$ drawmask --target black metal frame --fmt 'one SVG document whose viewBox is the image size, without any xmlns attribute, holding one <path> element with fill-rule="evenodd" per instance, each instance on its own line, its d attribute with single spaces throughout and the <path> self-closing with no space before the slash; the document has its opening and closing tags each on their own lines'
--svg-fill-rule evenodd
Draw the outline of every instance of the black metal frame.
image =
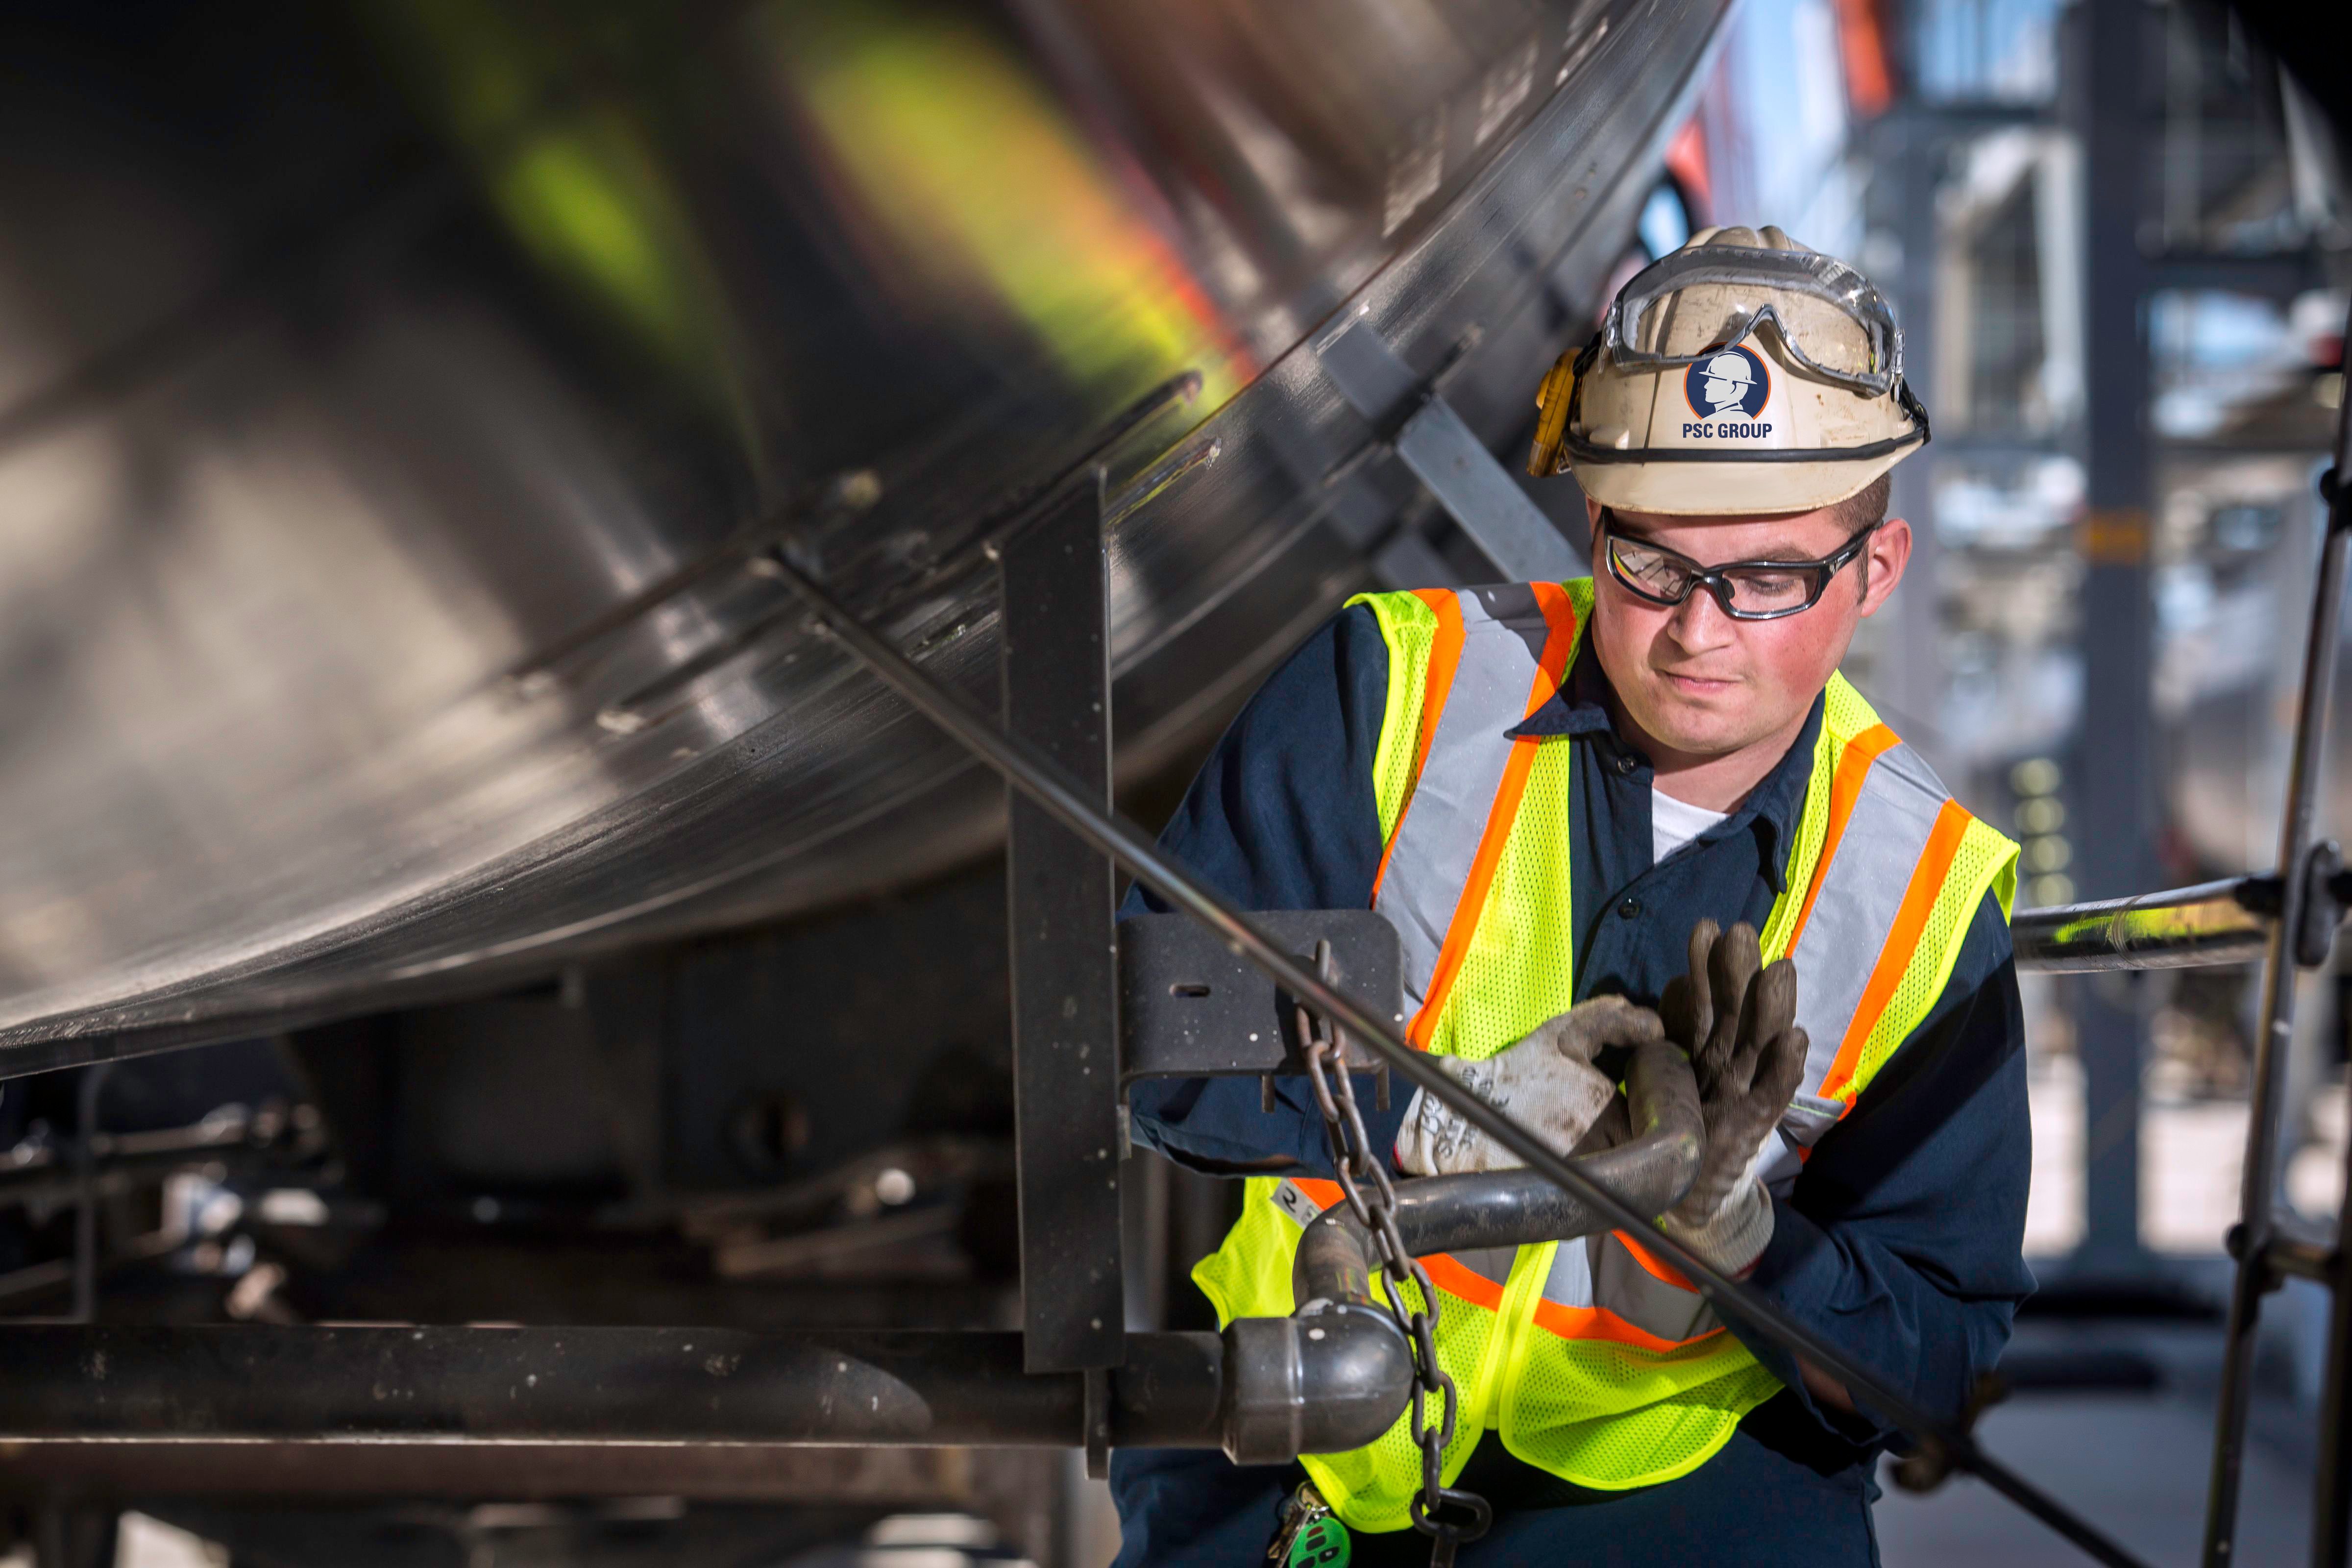
<svg viewBox="0 0 2352 1568">
<path fill-rule="evenodd" d="M 1118 1366 L 1125 1325 L 1120 1232 L 1121 1154 L 1114 926 L 1116 878 L 1111 860 L 1019 793 L 1008 789 L 1007 892 L 1025 1365 L 1036 1373 Z M 1109 682 L 1099 475 L 1092 471 L 1045 503 L 1032 523 L 992 542 L 1002 589 L 1001 665 L 1004 728 L 1065 769 L 1099 810 L 1110 808 Z"/>
<path fill-rule="evenodd" d="M 2321 486 L 2328 510 L 2305 647 L 2292 762 L 2281 827 L 2279 908 L 2266 945 L 2260 1026 L 2255 1038 L 2241 1221 L 2231 1238 L 2238 1262 L 2226 1332 L 2203 1561 L 2208 1568 L 2231 1565 L 2260 1300 L 2292 1273 L 2322 1279 L 2334 1295 L 2315 1500 L 2313 1561 L 2323 1568 L 2344 1563 L 2352 1526 L 2347 1492 L 2347 1344 L 2352 1344 L 2352 1287 L 2344 1261 L 2352 1225 L 2352 1164 L 2332 1256 L 2315 1258 L 2308 1238 L 2280 1227 L 2273 1213 L 2278 1175 L 2278 1119 L 2294 1013 L 2297 970 L 2324 961 L 2335 921 L 2334 879 L 2341 866 L 2336 845 L 2313 839 L 2322 760 L 2339 645 L 2347 551 L 2352 549 L 2352 405 L 2341 411 L 2335 464 Z"/>
</svg>

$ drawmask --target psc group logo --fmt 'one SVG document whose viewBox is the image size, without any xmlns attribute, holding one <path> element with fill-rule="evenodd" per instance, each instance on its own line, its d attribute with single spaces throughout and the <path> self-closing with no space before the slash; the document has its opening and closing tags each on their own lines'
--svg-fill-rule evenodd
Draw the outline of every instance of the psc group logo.
<svg viewBox="0 0 2352 1568">
<path fill-rule="evenodd" d="M 1685 380 L 1685 400 L 1696 418 L 1683 426 L 1686 438 L 1759 438 L 1770 435 L 1772 425 L 1756 420 L 1770 397 L 1770 376 L 1765 362 L 1750 349 L 1736 345 L 1712 353 L 1688 366 Z"/>
<path fill-rule="evenodd" d="M 1760 413 L 1769 395 L 1769 373 L 1762 358 L 1745 346 L 1734 346 L 1711 353 L 1690 365 L 1685 375 L 1685 396 L 1693 414 L 1703 419 L 1728 416 L 1753 417 Z"/>
</svg>

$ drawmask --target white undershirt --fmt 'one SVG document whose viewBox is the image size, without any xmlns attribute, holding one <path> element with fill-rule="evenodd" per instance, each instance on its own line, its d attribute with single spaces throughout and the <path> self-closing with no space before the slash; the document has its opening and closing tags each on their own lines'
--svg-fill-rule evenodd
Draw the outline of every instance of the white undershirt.
<svg viewBox="0 0 2352 1568">
<path fill-rule="evenodd" d="M 1654 784 L 1652 796 L 1653 816 L 1654 864 L 1663 862 L 1701 834 L 1726 820 L 1728 813 L 1712 811 L 1677 800 L 1661 792 Z"/>
</svg>

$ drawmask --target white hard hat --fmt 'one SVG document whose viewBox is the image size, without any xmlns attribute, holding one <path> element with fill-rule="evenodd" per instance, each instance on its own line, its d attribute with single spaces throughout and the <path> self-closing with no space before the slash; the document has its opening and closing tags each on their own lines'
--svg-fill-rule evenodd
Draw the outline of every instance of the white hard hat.
<svg viewBox="0 0 2352 1568">
<path fill-rule="evenodd" d="M 1708 228 L 1627 282 L 1591 345 L 1560 357 L 1538 394 L 1539 420 L 1530 474 L 1573 473 L 1587 495 L 1609 507 L 1660 514 L 1723 515 L 1810 511 L 1853 496 L 1928 439 L 1927 418 L 1902 378 L 1901 336 L 1884 300 L 1856 271 L 1767 228 Z"/>
</svg>

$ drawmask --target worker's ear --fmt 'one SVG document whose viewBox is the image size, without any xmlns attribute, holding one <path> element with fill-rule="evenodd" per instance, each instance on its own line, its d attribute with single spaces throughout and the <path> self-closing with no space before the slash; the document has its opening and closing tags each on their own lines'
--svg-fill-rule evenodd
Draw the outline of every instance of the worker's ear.
<svg viewBox="0 0 2352 1568">
<path fill-rule="evenodd" d="M 1890 518 L 1874 531 L 1866 545 L 1864 558 L 1868 565 L 1859 614 L 1864 617 L 1874 615 L 1898 586 L 1912 552 L 1913 537 L 1909 523 L 1901 518 Z"/>
<path fill-rule="evenodd" d="M 1588 496 L 1584 499 L 1589 519 L 1588 560 L 1597 561 L 1600 543 L 1601 522 L 1602 509 L 1601 504 Z"/>
</svg>

